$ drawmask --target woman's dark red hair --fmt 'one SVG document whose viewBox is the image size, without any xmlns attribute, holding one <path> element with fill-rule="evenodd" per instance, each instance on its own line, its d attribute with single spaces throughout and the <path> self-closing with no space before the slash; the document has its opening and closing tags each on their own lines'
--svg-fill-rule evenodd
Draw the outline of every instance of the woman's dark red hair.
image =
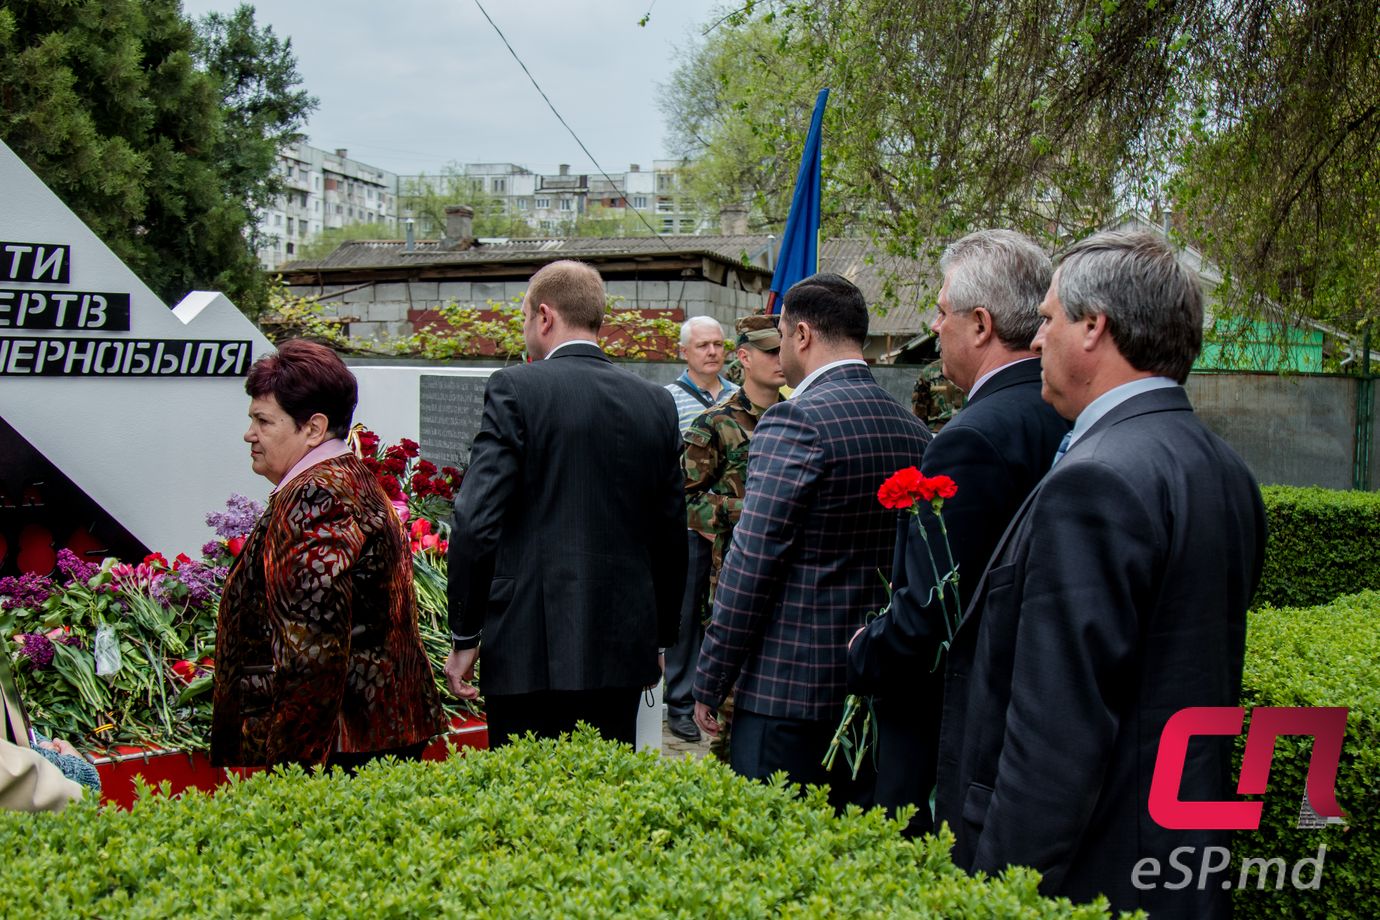
<svg viewBox="0 0 1380 920">
<path fill-rule="evenodd" d="M 348 434 L 357 402 L 357 381 L 338 356 L 329 348 L 308 340 L 294 339 L 279 343 L 276 353 L 263 356 L 254 363 L 247 376 L 245 390 L 253 399 L 272 395 L 300 429 L 317 412 L 326 416 L 330 433 L 342 439 Z"/>
</svg>

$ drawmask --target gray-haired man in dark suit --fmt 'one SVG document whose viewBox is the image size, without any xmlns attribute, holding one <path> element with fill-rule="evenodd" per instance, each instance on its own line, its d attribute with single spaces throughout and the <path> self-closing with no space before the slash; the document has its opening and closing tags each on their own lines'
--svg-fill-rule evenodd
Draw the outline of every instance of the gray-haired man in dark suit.
<svg viewBox="0 0 1380 920">
<path fill-rule="evenodd" d="M 1145 909 L 1156 919 L 1226 917 L 1230 898 L 1217 881 L 1180 888 L 1141 885 L 1133 869 L 1147 856 L 1166 864 L 1172 851 L 1225 845 L 1224 832 L 1168 830 L 1151 819 L 1147 803 L 1162 730 L 1169 717 L 1186 707 L 1231 707 L 1238 703 L 1244 654 L 1245 613 L 1261 574 L 1266 524 L 1259 489 L 1243 461 L 1196 418 L 1182 386 L 1201 347 L 1203 312 L 1199 283 L 1162 239 L 1151 234 L 1102 233 L 1068 250 L 1040 307 L 1042 321 L 1032 345 L 1041 355 L 1044 398 L 1074 425 L 1052 468 L 1017 513 L 980 581 L 949 651 L 935 812 L 956 834 L 955 862 L 966 869 L 994 874 L 1012 864 L 1041 871 L 1043 893 L 1083 902 L 1104 893 L 1115 910 Z M 1230 799 L 1231 738 L 1203 738 L 1189 748 L 1179 799 L 1199 801 Z"/>
</svg>

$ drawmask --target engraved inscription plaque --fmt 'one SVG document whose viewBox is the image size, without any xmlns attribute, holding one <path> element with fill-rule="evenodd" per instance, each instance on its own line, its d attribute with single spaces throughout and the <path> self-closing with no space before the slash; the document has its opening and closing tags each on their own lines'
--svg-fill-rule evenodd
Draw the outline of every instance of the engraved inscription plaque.
<svg viewBox="0 0 1380 920">
<path fill-rule="evenodd" d="M 468 467 L 471 447 L 481 425 L 487 377 L 421 375 L 420 383 L 420 454 L 440 466 Z"/>
</svg>

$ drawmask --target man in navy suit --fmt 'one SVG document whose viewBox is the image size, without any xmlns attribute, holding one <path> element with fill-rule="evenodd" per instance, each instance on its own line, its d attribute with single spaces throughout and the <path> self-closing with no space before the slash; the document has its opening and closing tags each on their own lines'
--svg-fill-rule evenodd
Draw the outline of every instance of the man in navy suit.
<svg viewBox="0 0 1380 920">
<path fill-rule="evenodd" d="M 739 774 L 761 779 L 783 769 L 794 782 L 829 785 L 831 802 L 871 804 L 871 776 L 866 772 L 854 783 L 841 756 L 830 774 L 821 765 L 845 702 L 846 643 L 868 614 L 885 604 L 884 575 L 896 542 L 894 515 L 877 501 L 877 489 L 895 470 L 919 464 L 931 436 L 925 426 L 875 382 L 862 357 L 869 320 L 862 292 L 841 276 L 823 273 L 802 280 L 787 290 L 780 319 L 781 363 L 793 397 L 766 410 L 753 433 L 742 513 L 718 585 L 712 621 L 707 628 L 694 689 L 696 723 L 708 734 L 719 732 L 715 711 L 737 684 L 730 763 Z"/>
<path fill-rule="evenodd" d="M 1142 883 L 1133 869 L 1146 856 L 1165 864 L 1177 849 L 1227 845 L 1226 832 L 1169 830 L 1148 815 L 1148 796 L 1162 731 L 1169 717 L 1187 707 L 1231 707 L 1239 702 L 1247 608 L 1261 574 L 1266 524 L 1259 489 L 1243 461 L 1196 418 L 1182 386 L 1201 347 L 1203 308 L 1198 281 L 1160 237 L 1144 233 L 1101 233 L 1074 245 L 1065 256 L 1040 307 L 1041 323 L 1032 346 L 1041 354 L 1043 397 L 1074 425 L 1052 468 L 1018 511 L 978 584 L 948 654 L 935 812 L 956 834 L 955 863 L 970 871 L 999 872 L 1009 865 L 1031 866 L 1042 873 L 1041 892 L 1082 902 L 1104 893 L 1115 910 L 1146 909 L 1155 919 L 1226 917 L 1230 896 L 1216 882 L 1176 889 Z M 1204 802 L 1231 799 L 1231 737 L 1197 739 L 1188 751 L 1179 799 Z"/>
<path fill-rule="evenodd" d="M 1029 238 L 1007 229 L 975 232 L 950 245 L 939 262 L 944 279 L 938 297 L 938 314 L 931 326 L 939 341 L 944 376 L 966 393 L 965 408 L 949 421 L 924 453 L 923 473 L 953 478 L 958 492 L 943 505 L 944 524 L 959 576 L 956 612 L 962 610 L 1000 537 L 1022 502 L 1048 469 L 1069 423 L 1041 399 L 1040 364 L 1030 344 L 1039 323 L 1038 307 L 1048 288 L 1053 267 L 1047 255 Z M 942 662 L 936 667 L 940 641 L 948 636 L 934 589 L 935 569 L 917 527 L 924 525 L 942 576 L 949 566 L 936 516 L 924 510 L 919 518 L 905 511 L 900 515 L 890 611 L 858 632 L 849 645 L 850 690 L 875 696 L 874 709 L 879 728 L 876 803 L 892 809 L 908 804 L 918 807 L 908 831 L 916 834 L 932 830 L 930 798 L 934 783 L 943 686 Z"/>
<path fill-rule="evenodd" d="M 459 495 L 449 553 L 449 618 L 453 647 L 445 667 L 448 686 L 460 698 L 474 698 L 479 690 L 470 683 L 482 645 L 482 675 L 491 748 L 526 730 L 548 737 L 573 729 L 578 719 L 589 723 L 605 737 L 634 744 L 640 691 L 660 679 L 658 649 L 675 643 L 685 580 L 685 498 L 679 456 L 681 438 L 672 397 L 664 390 L 611 363 L 596 342 L 606 304 L 602 279 L 592 266 L 560 260 L 535 273 L 522 304 L 523 336 L 534 362 L 497 370 L 487 382 L 482 423 Z"/>
</svg>

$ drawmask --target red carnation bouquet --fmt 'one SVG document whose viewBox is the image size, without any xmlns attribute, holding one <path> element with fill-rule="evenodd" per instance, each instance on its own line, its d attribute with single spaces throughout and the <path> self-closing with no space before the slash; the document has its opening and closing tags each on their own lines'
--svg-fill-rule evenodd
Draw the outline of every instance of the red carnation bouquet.
<svg viewBox="0 0 1380 920">
<path fill-rule="evenodd" d="M 926 547 L 934 579 L 934 587 L 927 601 L 937 598 L 946 625 L 946 639 L 941 642 L 932 670 L 937 669 L 951 643 L 962 613 L 959 603 L 958 588 L 959 573 L 954 559 L 942 513 L 943 502 L 957 494 L 957 485 L 949 476 L 926 477 L 917 467 L 907 467 L 890 476 L 878 489 L 878 500 L 886 508 L 908 512 L 916 518 L 917 529 Z M 842 750 L 855 778 L 865 755 L 870 751 L 876 759 L 876 724 L 871 697 L 850 695 L 845 700 L 844 713 L 824 757 L 823 766 L 831 770 L 838 753 Z M 928 508 L 937 521 L 942 539 L 945 564 L 942 573 L 927 527 L 920 519 L 924 508 Z M 864 713 L 861 729 L 855 729 L 854 723 L 860 712 Z M 876 616 L 884 616 L 889 610 L 889 603 Z"/>
</svg>

